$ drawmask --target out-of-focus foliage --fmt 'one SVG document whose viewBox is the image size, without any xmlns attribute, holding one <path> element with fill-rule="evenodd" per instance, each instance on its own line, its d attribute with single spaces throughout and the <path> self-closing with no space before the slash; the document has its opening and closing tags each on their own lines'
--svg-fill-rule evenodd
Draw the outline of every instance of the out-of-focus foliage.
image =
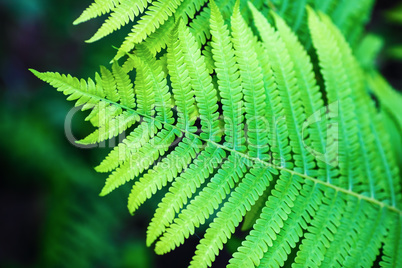
<svg viewBox="0 0 402 268">
<path fill-rule="evenodd" d="M 47 189 L 48 193 L 45 197 L 47 210 L 41 232 L 41 242 L 37 245 L 40 249 L 36 267 L 150 267 L 151 261 L 149 251 L 134 240 L 126 238 L 117 238 L 116 233 L 120 232 L 127 218 L 127 214 L 123 208 L 123 201 L 118 195 L 112 196 L 109 200 L 101 199 L 97 196 L 96 185 L 100 186 L 101 183 L 93 171 L 86 166 L 83 157 L 71 151 L 55 132 L 53 127 L 45 122 L 39 117 L 26 111 L 16 111 L 8 107 L 2 107 L 0 118 L 1 122 L 0 131 L 6 139 L 1 142 L 2 151 L 11 156 L 8 161 L 14 162 L 27 173 L 38 172 L 36 183 Z M 135 258 L 127 258 L 133 254 Z"/>
</svg>

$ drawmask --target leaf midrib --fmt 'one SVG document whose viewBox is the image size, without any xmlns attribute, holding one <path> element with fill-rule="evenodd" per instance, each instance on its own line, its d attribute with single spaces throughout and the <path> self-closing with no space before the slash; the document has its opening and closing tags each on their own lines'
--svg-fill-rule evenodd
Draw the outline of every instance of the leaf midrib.
<svg viewBox="0 0 402 268">
<path fill-rule="evenodd" d="M 385 208 L 395 212 L 402 216 L 402 210 L 401 210 L 395 206 L 392 206 L 374 198 L 368 197 L 343 188 L 339 187 L 327 182 L 316 179 L 305 174 L 300 173 L 282 166 L 276 166 L 260 159 L 251 157 L 246 154 L 240 152 L 229 148 L 224 146 L 209 139 L 202 138 L 195 134 L 179 128 L 175 125 L 164 122 L 148 115 L 144 115 L 126 106 L 92 94 L 85 92 L 80 91 L 83 94 L 99 100 L 104 101 L 117 106 L 128 111 L 136 114 L 143 117 L 148 118 L 152 120 L 158 121 L 162 124 L 167 125 L 184 133 L 195 137 L 202 141 L 211 143 L 220 148 L 229 152 L 237 154 L 243 158 L 250 160 L 254 162 L 258 162 L 268 167 L 271 167 L 278 170 L 282 170 L 288 172 L 292 174 L 312 181 L 316 184 L 319 184 L 333 189 L 338 192 L 353 196 L 357 198 L 377 205 L 381 208 Z"/>
</svg>

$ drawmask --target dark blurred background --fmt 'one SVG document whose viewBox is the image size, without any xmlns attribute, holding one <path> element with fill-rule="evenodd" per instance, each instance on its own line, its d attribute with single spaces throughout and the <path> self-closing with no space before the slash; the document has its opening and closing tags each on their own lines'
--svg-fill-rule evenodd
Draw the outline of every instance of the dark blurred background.
<svg viewBox="0 0 402 268">
<path fill-rule="evenodd" d="M 91 168 L 98 164 L 110 149 L 104 148 L 82 149 L 70 144 L 64 135 L 64 122 L 66 115 L 72 107 L 72 103 L 66 101 L 64 96 L 37 79 L 27 69 L 32 68 L 41 71 L 57 71 L 79 77 L 88 77 L 98 70 L 100 64 L 107 64 L 115 53 L 112 45 L 118 46 L 126 35 L 124 30 L 93 44 L 84 43 L 101 24 L 101 19 L 77 26 L 71 24 L 92 1 L 42 0 L 0 0 L 0 148 L 1 152 L 0 213 L 0 267 L 185 267 L 189 263 L 199 239 L 197 235 L 190 238 L 185 245 L 165 256 L 156 256 L 152 249 L 145 246 L 146 228 L 161 197 L 162 193 L 146 203 L 132 218 L 125 206 L 130 187 L 122 187 L 104 198 L 98 196 L 106 178 L 106 174 L 98 174 Z M 382 73 L 394 87 L 402 89 L 402 6 L 397 11 L 398 2 L 380 0 L 375 7 L 373 18 L 367 29 L 384 39 L 377 63 Z M 78 113 L 73 120 L 73 134 L 78 137 L 83 137 L 91 131 L 90 127 L 82 123 L 84 116 Z M 236 237 L 215 262 L 216 267 L 222 267 L 230 256 L 229 252 L 238 244 Z"/>
</svg>

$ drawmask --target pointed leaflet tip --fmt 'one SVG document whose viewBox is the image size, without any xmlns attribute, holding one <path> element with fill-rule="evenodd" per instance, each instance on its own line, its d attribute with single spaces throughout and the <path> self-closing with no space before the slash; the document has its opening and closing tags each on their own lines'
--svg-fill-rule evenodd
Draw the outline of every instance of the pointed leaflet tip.
<svg viewBox="0 0 402 268">
<path fill-rule="evenodd" d="M 36 69 L 29 68 L 28 70 L 32 72 L 35 76 L 39 77 L 41 73 L 40 72 L 35 70 Z"/>
<path fill-rule="evenodd" d="M 315 14 L 314 10 L 309 6 L 311 5 L 306 5 L 306 9 L 309 16 L 311 15 L 315 15 Z"/>
<path fill-rule="evenodd" d="M 79 19 L 81 18 L 76 18 L 78 19 L 74 20 L 72 24 L 75 25 L 77 25 L 83 22 Z"/>
<path fill-rule="evenodd" d="M 240 12 L 240 0 L 236 0 L 235 5 L 233 9 L 233 13 L 238 12 Z M 249 3 L 251 3 L 250 1 Z"/>
</svg>

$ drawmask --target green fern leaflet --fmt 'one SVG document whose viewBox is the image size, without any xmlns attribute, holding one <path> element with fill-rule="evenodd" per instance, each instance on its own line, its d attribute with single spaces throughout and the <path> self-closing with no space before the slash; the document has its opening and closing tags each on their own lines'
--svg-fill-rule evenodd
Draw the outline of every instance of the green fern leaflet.
<svg viewBox="0 0 402 268">
<path fill-rule="evenodd" d="M 367 90 L 377 92 L 379 88 L 369 88 L 382 83 L 367 83 L 367 75 L 360 67 L 349 45 L 357 35 L 350 26 L 349 13 L 334 23 L 327 14 L 337 14 L 350 7 L 343 1 L 286 1 L 212 1 L 165 0 L 147 1 L 125 0 L 97 0 L 76 20 L 76 24 L 106 13 L 112 13 L 90 41 L 96 40 L 135 20 L 133 31 L 122 44 L 115 59 L 128 56 L 123 66 L 114 61 L 110 70 L 103 66 L 93 79 L 84 80 L 49 72 L 43 73 L 32 70 L 35 75 L 55 87 L 84 110 L 90 110 L 87 120 L 95 126 L 95 131 L 79 142 L 83 144 L 94 144 L 113 138 L 126 131 L 131 131 L 95 169 L 100 172 L 111 172 L 100 194 L 104 196 L 125 183 L 133 184 L 128 200 L 128 209 L 132 214 L 148 199 L 164 187 L 168 187 L 168 192 L 159 204 L 147 231 L 147 246 L 155 245 L 156 254 L 164 254 L 178 247 L 203 224 L 210 222 L 189 267 L 209 267 L 240 224 L 248 234 L 229 262 L 228 267 L 283 267 L 286 262 L 294 267 L 371 267 L 381 253 L 380 266 L 385 267 L 402 267 L 402 201 L 400 173 L 383 118 Z M 361 1 L 359 14 L 368 14 L 373 1 Z M 296 19 L 291 25 L 287 4 L 291 5 Z M 355 30 L 364 26 L 362 21 Z"/>
</svg>

